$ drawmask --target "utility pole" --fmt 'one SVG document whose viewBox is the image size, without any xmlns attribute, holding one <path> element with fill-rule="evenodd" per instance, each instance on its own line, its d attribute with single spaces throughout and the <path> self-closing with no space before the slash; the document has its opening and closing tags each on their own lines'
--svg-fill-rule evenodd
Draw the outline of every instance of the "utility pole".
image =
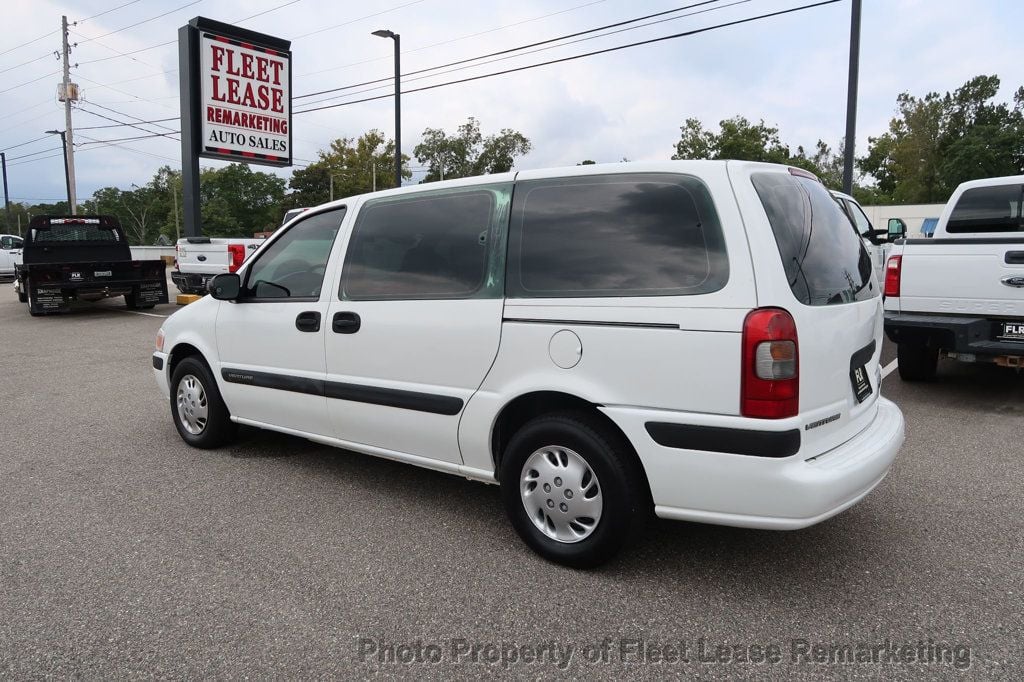
<svg viewBox="0 0 1024 682">
<path fill-rule="evenodd" d="M 68 23 L 67 16 L 62 16 L 62 37 L 63 79 L 61 93 L 65 108 L 66 128 L 66 148 L 65 152 L 67 165 L 67 175 L 69 208 L 72 215 L 77 215 L 77 206 L 72 116 L 72 101 L 78 100 L 77 84 L 71 83 L 69 57 L 70 50 L 68 38 Z"/>
<path fill-rule="evenodd" d="M 848 89 L 846 131 L 844 142 L 843 192 L 852 196 L 855 149 L 856 120 L 859 72 L 859 54 L 861 11 L 862 0 L 852 0 Z"/>
<path fill-rule="evenodd" d="M 0 152 L 0 162 L 2 162 L 3 187 L 4 193 L 5 224 L 7 232 L 10 232 L 10 207 L 7 176 L 6 159 L 5 153 Z"/>
</svg>

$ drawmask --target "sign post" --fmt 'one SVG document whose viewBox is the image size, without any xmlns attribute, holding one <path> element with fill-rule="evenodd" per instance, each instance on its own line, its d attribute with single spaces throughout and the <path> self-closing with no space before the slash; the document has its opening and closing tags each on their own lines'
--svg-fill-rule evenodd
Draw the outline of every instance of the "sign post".
<svg viewBox="0 0 1024 682">
<path fill-rule="evenodd" d="M 197 16 L 178 30 L 182 166 L 183 218 L 186 237 L 201 236 L 199 157 L 283 167 L 292 165 L 291 56 L 289 41 Z"/>
</svg>

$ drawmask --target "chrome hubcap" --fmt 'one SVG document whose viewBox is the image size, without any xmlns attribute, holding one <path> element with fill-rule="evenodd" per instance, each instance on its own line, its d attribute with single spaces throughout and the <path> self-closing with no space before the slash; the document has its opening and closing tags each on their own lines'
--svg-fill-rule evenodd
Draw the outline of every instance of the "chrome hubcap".
<svg viewBox="0 0 1024 682">
<path fill-rule="evenodd" d="M 203 387 L 200 381 L 193 375 L 185 375 L 179 382 L 177 390 L 177 410 L 180 423 L 187 432 L 193 435 L 198 435 L 202 433 L 208 423 L 208 401 Z"/>
<path fill-rule="evenodd" d="M 521 497 L 528 516 L 536 527 L 549 538 L 565 543 L 574 543 L 585 539 L 591 535 L 597 526 L 603 510 L 603 496 L 597 477 L 584 458 L 571 449 L 553 445 L 537 449 L 526 461 L 522 470 L 520 485 Z"/>
</svg>

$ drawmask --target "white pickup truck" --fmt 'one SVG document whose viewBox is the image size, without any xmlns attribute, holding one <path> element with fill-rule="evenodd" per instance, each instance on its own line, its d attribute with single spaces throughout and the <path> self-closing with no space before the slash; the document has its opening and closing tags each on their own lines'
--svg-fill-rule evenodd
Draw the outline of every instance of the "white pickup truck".
<svg viewBox="0 0 1024 682">
<path fill-rule="evenodd" d="M 265 240 L 262 239 L 187 237 L 178 240 L 176 247 L 176 259 L 175 268 L 172 272 L 172 280 L 181 293 L 203 295 L 207 294 L 207 285 L 210 279 L 218 274 L 236 272 L 246 258 L 256 250 Z"/>
<path fill-rule="evenodd" d="M 0 234 L 0 279 L 13 279 L 15 275 L 16 266 L 21 263 L 21 257 L 23 240 L 20 236 L 4 234 Z"/>
<path fill-rule="evenodd" d="M 935 376 L 939 356 L 966 362 L 988 362 L 1016 368 L 1024 366 L 1024 200 L 1024 175 L 970 181 L 959 185 L 946 205 L 936 227 L 934 238 L 897 240 L 888 257 L 885 274 L 885 333 L 898 347 L 898 367 L 902 380 L 928 380 Z"/>
</svg>

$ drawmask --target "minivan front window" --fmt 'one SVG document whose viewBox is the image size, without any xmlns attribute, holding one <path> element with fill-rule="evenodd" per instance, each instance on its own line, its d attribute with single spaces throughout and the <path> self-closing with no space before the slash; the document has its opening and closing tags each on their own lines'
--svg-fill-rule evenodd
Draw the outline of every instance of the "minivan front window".
<svg viewBox="0 0 1024 682">
<path fill-rule="evenodd" d="M 848 217 L 820 183 L 813 179 L 775 172 L 752 173 L 751 180 L 769 219 L 789 284 L 796 298 L 804 304 L 817 306 L 840 304 L 865 300 L 878 296 L 870 257 L 856 233 L 851 231 Z"/>
</svg>

